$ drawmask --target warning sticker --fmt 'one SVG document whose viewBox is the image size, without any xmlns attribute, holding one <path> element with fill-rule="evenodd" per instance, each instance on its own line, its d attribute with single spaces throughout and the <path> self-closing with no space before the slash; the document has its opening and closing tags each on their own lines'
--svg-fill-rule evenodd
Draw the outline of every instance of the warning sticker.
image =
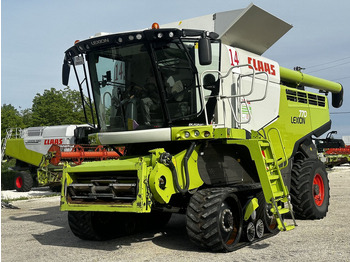
<svg viewBox="0 0 350 262">
<path fill-rule="evenodd" d="M 245 100 L 246 99 L 242 99 L 241 102 L 241 121 L 244 122 L 248 122 L 250 119 L 250 115 L 252 113 L 252 110 L 250 102 Z M 248 113 L 250 112 L 250 114 Z"/>
</svg>

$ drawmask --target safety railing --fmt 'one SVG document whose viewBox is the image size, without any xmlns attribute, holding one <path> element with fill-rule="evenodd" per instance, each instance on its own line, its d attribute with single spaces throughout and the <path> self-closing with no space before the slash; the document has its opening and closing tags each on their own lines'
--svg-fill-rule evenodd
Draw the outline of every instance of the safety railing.
<svg viewBox="0 0 350 262">
<path fill-rule="evenodd" d="M 221 100 L 225 103 L 228 103 L 232 115 L 237 125 L 246 124 L 250 122 L 252 118 L 252 114 L 249 105 L 250 102 L 254 102 L 261 101 L 265 99 L 267 95 L 267 91 L 269 83 L 269 75 L 265 72 L 255 72 L 255 69 L 249 64 L 244 64 L 231 67 L 226 73 L 221 72 L 217 70 L 207 70 L 201 73 L 200 78 L 200 85 L 202 97 L 201 98 L 205 105 L 205 99 L 208 99 L 214 96 L 218 101 Z M 222 88 L 218 95 L 212 96 L 204 96 L 204 76 L 211 73 L 218 74 L 220 82 L 222 83 L 224 79 L 234 74 L 238 74 L 237 83 L 236 94 L 230 95 L 223 95 L 223 91 Z M 262 97 L 254 99 L 245 99 L 249 96 L 254 93 L 256 77 L 258 75 L 266 75 L 266 83 L 264 92 Z M 239 116 L 238 112 L 238 107 L 235 108 L 231 101 L 231 99 L 243 98 L 241 102 L 236 104 L 244 104 L 248 113 L 248 117 L 244 120 Z M 247 91 L 243 94 L 241 93 L 243 89 L 242 79 L 246 77 L 251 77 L 251 82 L 250 86 Z M 243 67 L 247 67 L 253 72 L 248 74 L 243 74 L 232 71 L 235 69 L 241 68 Z M 204 107 L 204 111 L 206 123 L 208 126 L 208 120 L 206 107 Z M 224 109 L 224 123 L 226 118 L 225 106 Z"/>
</svg>

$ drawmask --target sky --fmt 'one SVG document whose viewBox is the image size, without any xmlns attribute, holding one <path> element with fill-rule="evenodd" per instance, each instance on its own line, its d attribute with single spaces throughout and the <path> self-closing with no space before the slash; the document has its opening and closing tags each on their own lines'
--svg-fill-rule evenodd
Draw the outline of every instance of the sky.
<svg viewBox="0 0 350 262">
<path fill-rule="evenodd" d="M 340 0 L 327 1 L 323 0 L 302 0 L 286 1 L 258 0 L 254 1 L 236 0 L 227 1 L 217 0 L 213 1 L 205 0 L 198 1 L 182 0 L 171 1 L 163 0 L 134 1 L 116 0 L 51 0 L 1 0 L 1 104 L 11 104 L 19 110 L 30 108 L 35 95 L 53 87 L 57 89 L 63 89 L 61 82 L 61 73 L 64 51 L 73 45 L 75 40 L 82 40 L 99 32 L 118 32 L 149 28 L 154 21 L 163 24 L 199 16 L 225 11 L 245 8 L 252 3 L 292 25 L 292 29 L 262 55 L 276 61 L 282 66 L 292 69 L 296 66 L 305 67 L 304 73 L 341 83 L 344 88 L 344 105 L 338 109 L 330 107 L 332 123 L 332 130 L 338 130 L 338 137 L 350 134 L 350 1 Z M 78 88 L 70 81 L 71 88 Z"/>
</svg>

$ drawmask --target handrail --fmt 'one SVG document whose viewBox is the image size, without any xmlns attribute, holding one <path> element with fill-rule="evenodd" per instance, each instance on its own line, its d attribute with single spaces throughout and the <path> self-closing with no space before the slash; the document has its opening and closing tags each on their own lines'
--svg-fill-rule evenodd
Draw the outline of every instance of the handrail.
<svg viewBox="0 0 350 262">
<path fill-rule="evenodd" d="M 263 99 L 266 97 L 268 82 L 268 75 L 264 72 L 256 73 L 254 68 L 249 64 L 243 64 L 241 65 L 233 66 L 225 73 L 221 72 L 217 70 L 207 70 L 202 72 L 199 79 L 199 82 L 201 94 L 201 99 L 204 106 L 205 104 L 205 98 L 215 97 L 222 100 L 227 99 L 230 108 L 233 116 L 237 124 L 245 124 L 250 122 L 252 115 L 248 105 L 248 101 L 244 98 L 244 102 L 248 111 L 248 119 L 245 121 L 238 120 L 237 115 L 229 98 L 233 98 L 244 97 L 251 95 L 253 93 L 254 87 L 255 75 L 265 73 L 267 76 L 267 83 Z M 204 89 L 202 80 L 206 74 L 213 73 L 217 73 L 221 81 L 225 78 L 232 74 L 234 74 L 233 70 L 242 67 L 247 67 L 253 71 L 249 74 L 240 74 L 239 72 L 238 89 L 239 91 L 242 85 L 241 82 L 242 77 L 252 76 L 252 80 L 250 88 L 247 93 L 243 94 L 239 94 L 227 96 L 221 95 L 204 97 Z M 204 110 L 206 125 L 208 125 L 207 111 L 205 106 Z"/>
<path fill-rule="evenodd" d="M 272 130 L 275 130 L 277 132 L 278 136 L 281 146 L 284 157 L 284 160 L 282 157 L 281 160 L 277 160 L 277 164 L 278 166 L 284 163 L 286 163 L 279 169 L 282 169 L 288 166 L 288 160 L 287 156 L 283 143 L 280 132 L 279 131 L 277 128 L 273 127 L 274 128 L 270 128 L 267 132 L 267 139 L 270 141 L 271 141 L 269 134 Z M 271 147 L 272 147 L 272 145 L 270 142 Z M 274 150 L 273 151 L 274 153 Z"/>
<path fill-rule="evenodd" d="M 269 82 L 269 75 L 265 72 L 259 72 L 254 75 L 256 75 L 265 74 L 266 76 L 266 83 L 265 90 L 264 94 L 262 98 L 255 99 L 253 100 L 249 100 L 249 102 L 254 102 L 261 101 L 265 99 L 267 95 L 267 93 Z"/>
</svg>

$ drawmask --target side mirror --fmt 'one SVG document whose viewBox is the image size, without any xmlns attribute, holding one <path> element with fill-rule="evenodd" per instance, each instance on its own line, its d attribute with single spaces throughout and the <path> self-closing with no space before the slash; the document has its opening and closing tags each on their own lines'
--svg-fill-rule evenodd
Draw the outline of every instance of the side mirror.
<svg viewBox="0 0 350 262">
<path fill-rule="evenodd" d="M 68 86 L 69 81 L 70 67 L 70 66 L 66 60 L 65 60 L 62 67 L 62 83 L 64 86 Z"/>
<path fill-rule="evenodd" d="M 212 62 L 212 57 L 211 44 L 210 39 L 204 37 L 200 39 L 199 38 L 198 45 L 199 57 L 199 61 L 201 65 L 210 65 Z"/>
</svg>

